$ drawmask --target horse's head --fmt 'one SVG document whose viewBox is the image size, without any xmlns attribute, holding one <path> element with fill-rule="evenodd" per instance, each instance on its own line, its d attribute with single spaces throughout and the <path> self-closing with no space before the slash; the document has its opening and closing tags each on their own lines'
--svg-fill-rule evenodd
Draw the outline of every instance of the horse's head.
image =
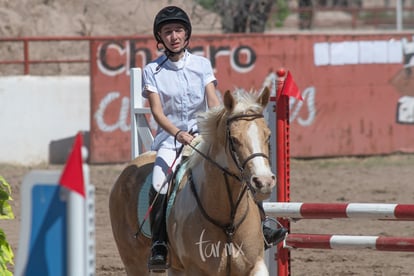
<svg viewBox="0 0 414 276">
<path fill-rule="evenodd" d="M 265 88 L 259 95 L 243 91 L 225 92 L 223 101 L 227 116 L 223 116 L 226 118 L 225 126 L 226 130 L 226 150 L 229 161 L 228 165 L 231 171 L 237 171 L 242 177 L 255 192 L 256 199 L 261 200 L 269 197 L 273 188 L 276 184 L 276 176 L 272 172 L 270 162 L 270 140 L 271 132 L 264 118 L 263 113 L 264 109 L 269 101 L 270 93 L 268 88 Z"/>
</svg>

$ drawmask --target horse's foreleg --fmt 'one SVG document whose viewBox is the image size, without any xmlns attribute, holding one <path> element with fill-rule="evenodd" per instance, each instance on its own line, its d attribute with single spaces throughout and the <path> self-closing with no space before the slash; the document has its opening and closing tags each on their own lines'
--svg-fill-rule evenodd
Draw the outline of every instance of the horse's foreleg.
<svg viewBox="0 0 414 276">
<path fill-rule="evenodd" d="M 269 273 L 265 263 L 263 259 L 261 259 L 257 261 L 253 269 L 250 274 L 250 276 L 269 276 Z"/>
</svg>

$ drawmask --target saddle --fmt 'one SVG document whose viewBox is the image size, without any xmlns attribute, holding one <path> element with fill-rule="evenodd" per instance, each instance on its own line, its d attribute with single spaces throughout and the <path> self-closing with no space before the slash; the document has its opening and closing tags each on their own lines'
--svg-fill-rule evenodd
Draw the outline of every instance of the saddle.
<svg viewBox="0 0 414 276">
<path fill-rule="evenodd" d="M 187 182 L 186 180 L 188 176 L 188 158 L 194 151 L 192 147 L 195 147 L 202 142 L 202 138 L 200 134 L 193 139 L 191 146 L 186 145 L 183 149 L 181 154 L 182 154 L 181 162 L 177 166 L 173 174 L 170 185 L 168 196 L 168 200 L 166 214 L 167 219 L 171 209 L 175 201 L 176 194 L 185 186 Z M 150 189 L 152 185 L 152 171 L 146 178 L 144 183 L 139 192 L 138 197 L 138 204 L 137 209 L 138 221 L 139 225 L 142 225 L 141 229 L 141 233 L 148 238 L 151 238 L 151 233 L 149 219 L 145 219 L 148 210 L 150 205 L 148 194 Z M 181 183 L 181 186 L 176 184 Z"/>
</svg>

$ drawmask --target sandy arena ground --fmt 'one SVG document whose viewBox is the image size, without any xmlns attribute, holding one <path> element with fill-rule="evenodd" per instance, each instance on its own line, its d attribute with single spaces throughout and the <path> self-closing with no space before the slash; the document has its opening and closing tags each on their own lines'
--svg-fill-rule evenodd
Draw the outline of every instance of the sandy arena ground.
<svg viewBox="0 0 414 276">
<path fill-rule="evenodd" d="M 0 37 L 37 36 L 122 35 L 151 34 L 152 18 L 159 9 L 167 4 L 188 4 L 187 9 L 193 11 L 192 1 L 176 0 L 156 0 L 148 1 L 122 0 L 91 0 L 55 1 L 33 0 L 0 0 L 0 12 L 1 18 Z M 412 203 L 414 198 L 414 155 L 394 155 L 385 157 L 324 159 L 314 160 L 292 160 L 291 169 L 292 188 L 291 193 L 291 200 L 301 202 L 367 202 L 390 203 Z M 292 275 L 336 275 L 376 275 L 380 276 L 407 275 L 414 275 L 414 253 L 381 252 L 365 250 L 358 251 L 297 250 L 292 252 Z M 96 275 L 125 275 L 112 235 L 108 211 L 108 197 L 110 189 L 125 164 L 91 166 L 91 181 L 96 188 Z M 306 220 L 292 223 L 293 232 L 312 233 L 358 234 L 396 236 L 414 236 L 414 222 L 389 222 L 366 220 Z M 16 255 L 19 247 L 20 215 L 20 187 L 23 178 L 31 169 L 61 169 L 62 166 L 39 165 L 31 167 L 0 164 L 0 173 L 12 186 L 13 197 L 12 208 L 16 215 L 16 219 L 9 221 L 0 221 L 0 228 L 4 229 Z M 219 31 L 219 20 L 215 16 L 202 11 L 196 11 L 192 16 L 195 33 L 210 33 Z M 0 51 L 10 59 L 21 57 L 21 51 L 13 50 L 6 44 Z M 335 15 L 336 22 L 324 20 L 328 25 L 338 27 L 342 26 L 350 28 L 349 17 L 345 18 L 346 22 L 340 22 L 341 18 Z M 52 49 L 47 48 L 31 53 L 33 58 L 50 57 Z M 57 71 L 63 74 L 74 72 L 61 68 Z M 297 21 L 285 23 L 296 27 Z M 9 75 L 22 71 L 16 69 L 16 72 L 8 71 Z M 88 74 L 76 70 L 75 74 Z"/>
<path fill-rule="evenodd" d="M 343 202 L 412 203 L 414 196 L 414 155 L 394 155 L 383 157 L 321 159 L 313 160 L 291 160 L 291 180 L 292 184 L 291 197 L 291 202 Z M 379 275 L 383 276 L 404 275 L 413 275 L 414 263 L 414 253 L 394 252 L 382 252 L 370 250 L 317 250 L 300 249 L 292 251 L 292 275 L 298 276 L 303 275 Z M 96 275 L 100 276 L 109 275 L 125 275 L 112 235 L 108 210 L 108 197 L 111 186 L 123 168 L 125 164 L 115 165 L 90 165 L 91 181 L 96 188 Z M 352 220 L 303 220 L 292 224 L 293 233 L 301 233 L 403 236 L 414 236 L 414 224 L 410 222 L 394 222 L 356 219 Z M 23 178 L 31 169 L 61 169 L 62 166 L 41 165 L 30 167 L 0 164 L 0 174 L 12 185 L 13 197 L 12 208 L 16 215 L 16 219 L 9 221 L 1 221 L 1 226 L 5 231 L 8 239 L 17 256 L 20 224 L 20 186 Z"/>
</svg>

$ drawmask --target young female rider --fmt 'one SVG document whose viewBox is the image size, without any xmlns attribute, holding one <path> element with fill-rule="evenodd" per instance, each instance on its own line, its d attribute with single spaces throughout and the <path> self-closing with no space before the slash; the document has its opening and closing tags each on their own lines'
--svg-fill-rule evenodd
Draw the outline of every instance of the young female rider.
<svg viewBox="0 0 414 276">
<path fill-rule="evenodd" d="M 150 203 L 154 202 L 153 208 L 150 214 L 150 222 L 152 234 L 152 245 L 149 270 L 162 270 L 167 268 L 167 239 L 165 213 L 166 195 L 168 189 L 167 176 L 181 160 L 179 155 L 177 159 L 176 153 L 182 144 L 189 144 L 194 137 L 193 133 L 197 132 L 196 113 L 200 112 L 219 105 L 220 101 L 216 93 L 216 81 L 210 61 L 203 57 L 191 54 L 187 49 L 191 35 L 192 28 L 189 17 L 180 7 L 169 6 L 160 10 L 154 20 L 153 32 L 157 43 L 157 48 L 164 51 L 164 55 L 149 63 L 143 69 L 143 96 L 148 99 L 153 117 L 158 124 L 158 129 L 152 147 L 157 153 L 153 173 L 152 186 L 150 190 Z M 280 231 L 267 228 L 271 243 L 281 236 Z"/>
</svg>

